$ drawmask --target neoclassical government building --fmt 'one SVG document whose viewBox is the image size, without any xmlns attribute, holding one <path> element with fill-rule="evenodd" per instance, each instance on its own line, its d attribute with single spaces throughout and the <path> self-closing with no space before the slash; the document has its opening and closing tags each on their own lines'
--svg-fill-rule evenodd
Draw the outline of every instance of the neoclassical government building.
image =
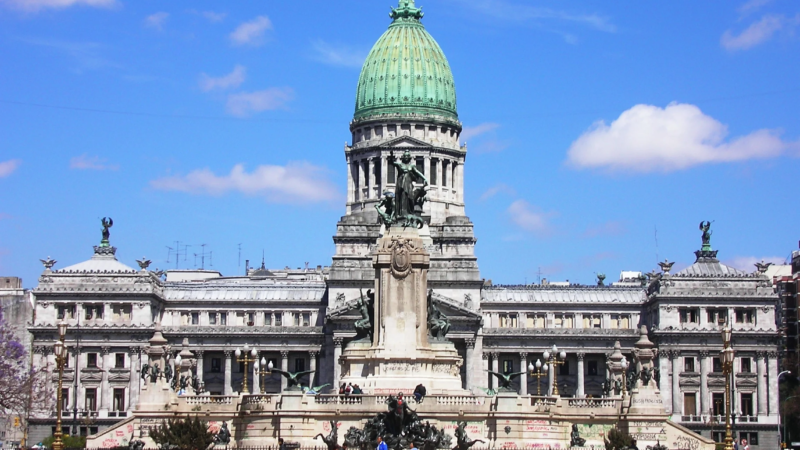
<svg viewBox="0 0 800 450">
<path fill-rule="evenodd" d="M 289 371 L 316 370 L 311 386 L 338 386 L 344 375 L 340 363 L 343 347 L 356 336 L 352 323 L 360 317 L 355 303 L 376 286 L 372 255 L 384 230 L 376 209 L 385 191 L 393 191 L 396 175 L 389 156 L 408 151 L 429 182 L 421 236 L 431 260 L 427 284 L 452 326 L 448 335 L 462 359 L 461 386 L 479 396 L 497 385 L 490 372 L 521 372 L 555 345 L 566 353 L 566 362 L 538 379 L 524 374 L 516 381 L 519 395 L 549 394 L 554 376 L 563 397 L 602 397 L 608 359 L 617 341 L 629 360 L 641 326 L 646 325 L 658 350 L 658 386 L 672 420 L 716 441 L 724 430 L 724 381 L 719 355 L 721 322 L 732 323 L 735 357 L 733 401 L 738 435 L 749 440 L 754 449 L 778 446 L 778 342 L 775 293 L 771 279 L 763 268 L 748 273 L 720 263 L 715 250 L 697 250 L 695 264 L 673 273 L 668 262 L 647 276 L 625 271 L 618 282 L 586 286 L 566 283 L 496 286 L 480 271 L 474 251 L 476 241 L 462 193 L 467 180 L 467 146 L 461 144 L 454 78 L 445 54 L 421 22 L 422 14 L 413 1 L 401 0 L 389 26 L 370 51 L 357 82 L 351 144 L 344 147 L 344 165 L 347 175 L 347 200 L 342 218 L 330 227 L 336 248 L 330 266 L 292 270 L 261 267 L 236 275 L 200 270 L 153 272 L 144 260 L 135 269 L 119 260 L 131 260 L 137 249 L 86 243 L 88 260 L 62 265 L 48 259 L 34 291 L 35 311 L 31 326 L 36 365 L 53 371 L 52 346 L 61 320 L 69 324 L 66 342 L 71 353 L 64 374 L 64 426 L 82 434 L 93 434 L 130 415 L 140 395 L 140 368 L 148 363 L 145 348 L 158 327 L 168 341 L 173 357 L 184 350 L 194 354 L 197 374 L 209 395 L 232 395 L 243 390 L 244 366 L 234 352 L 247 344 L 276 367 Z M 249 364 L 248 391 L 278 392 L 286 380 L 276 374 L 260 378 Z M 31 440 L 35 442 L 53 432 L 56 413 L 32 419 Z M 48 381 L 53 389 L 58 378 L 55 371 Z"/>
</svg>

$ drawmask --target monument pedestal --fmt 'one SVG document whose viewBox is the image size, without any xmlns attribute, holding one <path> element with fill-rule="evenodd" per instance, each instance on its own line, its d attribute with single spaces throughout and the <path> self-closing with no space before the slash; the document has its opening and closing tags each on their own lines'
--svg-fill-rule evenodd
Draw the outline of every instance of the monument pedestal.
<svg viewBox="0 0 800 450">
<path fill-rule="evenodd" d="M 378 248 L 373 257 L 373 265 L 375 272 L 375 292 L 373 334 L 372 340 L 353 341 L 346 346 L 339 362 L 342 366 L 342 382 L 357 384 L 367 393 L 395 393 L 402 391 L 409 393 L 421 382 L 430 393 L 464 393 L 460 375 L 462 359 L 458 354 L 453 343 L 445 339 L 435 340 L 429 337 L 428 328 L 427 293 L 427 275 L 430 264 L 430 256 L 427 252 L 417 229 L 393 226 L 378 240 Z"/>
</svg>

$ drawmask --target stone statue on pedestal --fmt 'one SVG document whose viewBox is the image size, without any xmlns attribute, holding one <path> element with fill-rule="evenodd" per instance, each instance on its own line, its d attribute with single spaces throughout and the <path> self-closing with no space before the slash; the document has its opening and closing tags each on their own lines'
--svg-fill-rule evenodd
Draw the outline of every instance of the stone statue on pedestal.
<svg viewBox="0 0 800 450">
<path fill-rule="evenodd" d="M 498 373 L 490 370 L 489 373 L 497 377 L 499 385 L 498 391 L 513 391 L 511 384 L 514 379 L 518 377 L 522 374 L 526 373 L 525 371 L 517 372 L 506 374 Z"/>
<path fill-rule="evenodd" d="M 378 212 L 380 220 L 388 229 L 394 221 L 395 217 L 394 206 L 394 194 L 391 192 L 384 192 L 383 196 L 380 201 L 375 207 Z"/>
<path fill-rule="evenodd" d="M 141 379 L 144 380 L 149 376 L 150 370 L 150 365 L 146 363 L 145 362 L 142 366 L 141 371 Z"/>
<path fill-rule="evenodd" d="M 577 424 L 573 424 L 572 426 L 570 446 L 573 447 L 584 447 L 586 440 L 580 436 Z"/>
<path fill-rule="evenodd" d="M 484 441 L 480 440 L 470 440 L 466 431 L 466 421 L 460 421 L 454 433 L 457 443 L 453 450 L 467 450 L 475 444 L 479 442 L 484 444 Z"/>
<path fill-rule="evenodd" d="M 103 227 L 102 234 L 101 246 L 109 246 L 109 239 L 110 235 L 109 228 L 113 226 L 113 221 L 110 217 L 108 218 L 105 217 L 101 219 L 101 223 Z"/>
<path fill-rule="evenodd" d="M 228 445 L 230 442 L 231 435 L 226 422 L 223 422 L 220 429 L 214 437 L 215 444 L 219 444 Z"/>
<path fill-rule="evenodd" d="M 391 223 L 401 223 L 405 226 L 415 225 L 417 228 L 421 228 L 423 224 L 421 217 L 415 212 L 417 204 L 421 205 L 425 197 L 425 188 L 429 183 L 426 177 L 412 162 L 412 158 L 410 153 L 407 149 L 401 157 L 400 162 L 397 161 L 392 150 L 387 161 L 397 170 L 397 177 L 394 198 L 394 217 Z M 413 183 L 420 180 L 423 182 L 424 186 L 416 191 L 414 190 Z"/>
<path fill-rule="evenodd" d="M 315 370 L 302 371 L 298 372 L 291 372 L 285 371 L 278 369 L 272 369 L 272 373 L 273 372 L 280 374 L 286 378 L 288 382 L 287 385 L 287 389 L 289 388 L 298 387 L 294 390 L 299 390 L 301 384 L 299 378 L 305 375 L 310 374 L 315 372 Z"/>
<path fill-rule="evenodd" d="M 152 383 L 156 383 L 157 379 L 160 377 L 160 369 L 158 363 L 156 363 L 149 369 L 151 370 L 150 374 L 150 378 Z"/>
<path fill-rule="evenodd" d="M 321 432 L 315 436 L 314 439 L 321 437 L 323 441 L 329 450 L 335 450 L 339 447 L 338 442 L 338 426 L 335 420 L 331 420 L 330 423 L 331 427 L 331 431 L 326 438 Z"/>
<path fill-rule="evenodd" d="M 356 330 L 356 340 L 364 339 L 368 338 L 372 342 L 374 329 L 374 290 L 368 290 L 366 298 L 362 292 L 361 298 L 358 301 L 357 306 L 362 317 L 354 323 L 354 327 Z"/>
</svg>

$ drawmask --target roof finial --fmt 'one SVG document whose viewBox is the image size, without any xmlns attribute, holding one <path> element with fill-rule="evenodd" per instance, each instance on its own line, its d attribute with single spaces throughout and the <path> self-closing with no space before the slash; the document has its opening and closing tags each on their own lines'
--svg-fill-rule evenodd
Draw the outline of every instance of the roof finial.
<svg viewBox="0 0 800 450">
<path fill-rule="evenodd" d="M 100 247 L 110 247 L 109 240 L 110 235 L 109 228 L 113 226 L 113 220 L 109 217 L 105 217 L 101 219 L 102 227 L 103 225 L 101 244 L 100 242 Z"/>
<path fill-rule="evenodd" d="M 710 230 L 711 222 L 707 221 L 701 221 L 699 227 L 702 232 L 702 246 L 701 251 L 711 251 L 712 249 L 710 243 L 711 236 L 713 232 Z"/>
<path fill-rule="evenodd" d="M 418 20 L 422 18 L 424 14 L 421 10 L 421 8 L 416 8 L 415 5 L 414 0 L 399 0 L 397 8 L 392 8 L 392 11 L 390 12 L 390 16 L 395 22 L 399 19 L 409 19 Z"/>
<path fill-rule="evenodd" d="M 262 249 L 262 260 L 261 269 L 265 269 L 265 262 L 264 253 L 264 249 Z"/>
</svg>

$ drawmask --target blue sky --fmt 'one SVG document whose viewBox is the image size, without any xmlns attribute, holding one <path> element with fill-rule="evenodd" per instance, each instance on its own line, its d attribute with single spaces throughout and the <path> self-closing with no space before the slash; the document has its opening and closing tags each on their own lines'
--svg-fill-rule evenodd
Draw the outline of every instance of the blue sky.
<svg viewBox="0 0 800 450">
<path fill-rule="evenodd" d="M 52 256 L 61 268 L 88 258 L 100 238 L 100 217 L 113 216 L 112 242 L 121 261 L 135 267 L 135 259 L 145 256 L 162 269 L 176 266 L 168 247 L 191 245 L 178 267 L 195 267 L 195 254 L 213 251 L 213 268 L 229 275 L 244 272 L 244 260 L 259 261 L 263 250 L 268 267 L 330 265 L 336 221 L 344 213 L 345 163 L 343 154 L 361 61 L 388 24 L 389 1 L 245 2 L 86 0 L 0 0 L 0 267 L 0 274 L 22 276 L 25 287 L 33 287 L 42 269 L 39 259 Z M 793 197 L 800 160 L 800 4 L 788 0 L 636 2 L 485 0 L 431 0 L 422 2 L 425 26 L 445 51 L 455 77 L 459 112 L 469 150 L 465 172 L 467 213 L 474 222 L 481 275 L 498 283 L 533 282 L 540 277 L 592 284 L 598 271 L 615 280 L 621 270 L 653 270 L 659 257 L 688 266 L 700 244 L 699 221 L 713 220 L 713 245 L 722 260 L 749 270 L 756 259 L 782 260 L 797 246 L 799 213 Z"/>
</svg>

